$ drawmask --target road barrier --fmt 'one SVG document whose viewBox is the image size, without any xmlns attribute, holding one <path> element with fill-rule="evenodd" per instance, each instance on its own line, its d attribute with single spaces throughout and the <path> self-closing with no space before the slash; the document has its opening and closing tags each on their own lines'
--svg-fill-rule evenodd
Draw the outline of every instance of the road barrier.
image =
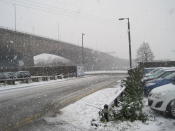
<svg viewBox="0 0 175 131">
<path fill-rule="evenodd" d="M 24 78 L 20 78 L 6 79 L 0 79 L 0 83 L 2 83 L 6 85 L 8 84 L 9 85 L 15 85 L 15 82 L 18 81 L 22 82 L 23 83 L 37 82 L 44 81 L 55 80 L 64 78 L 69 76 L 70 75 L 64 76 L 61 74 L 60 75 L 48 76 L 35 76 Z"/>
<path fill-rule="evenodd" d="M 19 81 L 23 83 L 37 82 L 42 81 L 46 81 L 59 79 L 71 77 L 76 77 L 77 75 L 77 67 L 75 66 L 57 66 L 53 67 L 28 67 L 12 68 L 0 68 L 0 72 L 10 72 L 25 71 L 29 71 L 32 76 L 33 77 L 20 78 L 0 79 L 0 83 L 3 83 L 9 85 L 14 85 L 16 81 Z"/>
<path fill-rule="evenodd" d="M 77 71 L 77 67 L 75 66 L 61 66 L 45 67 L 37 67 L 33 66 L 35 67 L 20 67 L 16 68 L 18 67 L 14 68 L 16 67 L 12 68 L 0 68 L 0 72 L 10 72 L 25 71 L 29 71 L 32 76 L 50 76 L 63 74 L 65 77 L 68 76 L 76 76 L 77 74 L 76 75 Z"/>
</svg>

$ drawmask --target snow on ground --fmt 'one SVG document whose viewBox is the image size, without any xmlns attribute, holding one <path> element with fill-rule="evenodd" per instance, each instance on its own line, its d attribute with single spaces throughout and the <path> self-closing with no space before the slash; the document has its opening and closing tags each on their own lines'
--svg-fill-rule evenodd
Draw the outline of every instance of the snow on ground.
<svg viewBox="0 0 175 131">
<path fill-rule="evenodd" d="M 125 70 L 112 70 L 110 71 L 89 71 L 84 73 L 87 74 L 105 74 L 105 73 L 109 74 L 110 72 L 110 74 L 115 73 L 113 74 L 118 73 L 127 73 L 129 71 Z"/>
<path fill-rule="evenodd" d="M 86 97 L 62 109 L 60 113 L 55 117 L 46 117 L 44 118 L 47 123 L 55 125 L 54 131 L 56 129 L 60 130 L 58 129 L 73 131 L 82 130 L 80 131 L 91 130 L 104 131 L 102 130 L 109 131 L 151 131 L 149 130 L 156 131 L 174 131 L 175 124 L 175 120 L 170 118 L 166 118 L 160 114 L 157 113 L 153 111 L 148 107 L 147 102 L 147 98 L 144 99 L 144 104 L 145 104 L 144 108 L 144 112 L 145 112 L 149 115 L 149 119 L 145 124 L 140 121 L 131 122 L 127 121 L 122 122 L 120 121 L 104 123 L 99 123 L 102 125 L 95 129 L 96 128 L 91 126 L 91 121 L 92 119 L 96 119 L 97 121 L 99 108 L 103 108 L 104 104 L 109 104 L 113 101 L 116 96 L 117 92 L 122 88 L 118 85 L 113 88 L 104 89 Z"/>
<path fill-rule="evenodd" d="M 64 81 L 71 79 L 76 79 L 73 77 L 71 78 L 61 79 L 55 80 L 45 81 L 37 82 L 27 83 L 15 82 L 15 85 L 6 85 L 1 83 L 0 86 L 0 91 L 11 90 L 12 89 L 27 88 L 32 87 L 36 87 L 40 85 L 52 84 L 52 83 Z"/>
<path fill-rule="evenodd" d="M 51 118 L 53 117 L 48 117 L 44 119 L 49 123 L 56 123 L 61 121 L 65 121 L 68 123 L 70 123 L 75 126 L 82 129 L 90 129 L 90 123 L 93 118 L 95 119 L 98 117 L 98 113 L 99 109 L 97 108 L 103 108 L 104 104 L 109 104 L 115 99 L 116 95 L 116 94 L 120 89 L 119 85 L 118 87 L 117 85 L 116 88 L 110 88 L 99 91 L 88 96 L 83 98 L 75 103 L 70 105 L 66 107 L 61 110 L 61 116 L 60 113 L 57 117 Z"/>
</svg>

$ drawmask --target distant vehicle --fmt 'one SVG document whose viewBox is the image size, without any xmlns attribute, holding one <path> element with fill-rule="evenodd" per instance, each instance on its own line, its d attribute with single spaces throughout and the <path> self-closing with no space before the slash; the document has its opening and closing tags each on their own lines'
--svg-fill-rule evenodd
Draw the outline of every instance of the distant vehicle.
<svg viewBox="0 0 175 131">
<path fill-rule="evenodd" d="M 13 72 L 1 72 L 0 75 L 0 79 L 11 79 L 15 78 L 15 73 Z"/>
<path fill-rule="evenodd" d="M 15 78 L 15 72 L 4 72 L 4 76 L 5 75 L 7 79 L 11 79 Z"/>
<path fill-rule="evenodd" d="M 3 72 L 0 72 L 0 79 L 4 79 L 5 77 Z"/>
<path fill-rule="evenodd" d="M 15 73 L 16 78 L 24 78 L 31 77 L 31 75 L 29 71 L 19 71 Z"/>
<path fill-rule="evenodd" d="M 174 119 L 175 117 L 175 83 L 169 83 L 171 84 L 164 85 L 154 89 L 149 93 L 148 98 L 148 104 L 151 108 L 152 109 L 162 112 L 164 112 L 170 114 Z"/>
<path fill-rule="evenodd" d="M 144 86 L 144 94 L 147 96 L 151 90 L 160 86 L 161 86 L 171 83 L 175 81 L 175 73 L 171 73 L 173 74 L 170 74 L 164 77 L 158 78 L 160 79 L 153 80 L 149 83 L 145 83 L 147 84 Z"/>
</svg>

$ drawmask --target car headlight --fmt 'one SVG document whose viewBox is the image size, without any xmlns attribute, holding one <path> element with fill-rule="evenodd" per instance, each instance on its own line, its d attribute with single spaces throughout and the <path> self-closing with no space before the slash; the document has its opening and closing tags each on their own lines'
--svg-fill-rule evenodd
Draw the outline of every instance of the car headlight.
<svg viewBox="0 0 175 131">
<path fill-rule="evenodd" d="M 155 94 L 151 94 L 152 97 L 158 99 L 162 98 L 164 95 L 163 93 L 157 93 Z"/>
<path fill-rule="evenodd" d="M 148 96 L 149 97 L 153 96 L 152 95 L 151 91 Z"/>
</svg>

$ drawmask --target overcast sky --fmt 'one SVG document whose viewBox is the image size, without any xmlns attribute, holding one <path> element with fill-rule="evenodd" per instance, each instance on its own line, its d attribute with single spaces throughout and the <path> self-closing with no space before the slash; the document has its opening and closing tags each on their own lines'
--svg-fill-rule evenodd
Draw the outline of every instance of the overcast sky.
<svg viewBox="0 0 175 131">
<path fill-rule="evenodd" d="M 84 42 L 85 47 L 86 47 L 112 54 L 112 55 L 116 55 L 121 58 L 128 58 L 128 46 L 127 25 L 127 21 L 119 21 L 118 18 L 123 17 L 129 17 L 130 19 L 131 26 L 132 54 L 134 59 L 136 56 L 136 52 L 139 47 L 144 41 L 148 42 L 154 54 L 156 59 L 168 59 L 175 60 L 175 0 L 15 0 L 0 0 L 0 26 L 7 27 L 13 29 L 15 24 L 14 11 L 14 5 L 16 2 L 16 26 L 17 30 L 31 33 L 37 35 L 45 36 L 51 38 L 57 39 L 68 42 L 81 46 L 81 32 L 85 33 Z"/>
</svg>

